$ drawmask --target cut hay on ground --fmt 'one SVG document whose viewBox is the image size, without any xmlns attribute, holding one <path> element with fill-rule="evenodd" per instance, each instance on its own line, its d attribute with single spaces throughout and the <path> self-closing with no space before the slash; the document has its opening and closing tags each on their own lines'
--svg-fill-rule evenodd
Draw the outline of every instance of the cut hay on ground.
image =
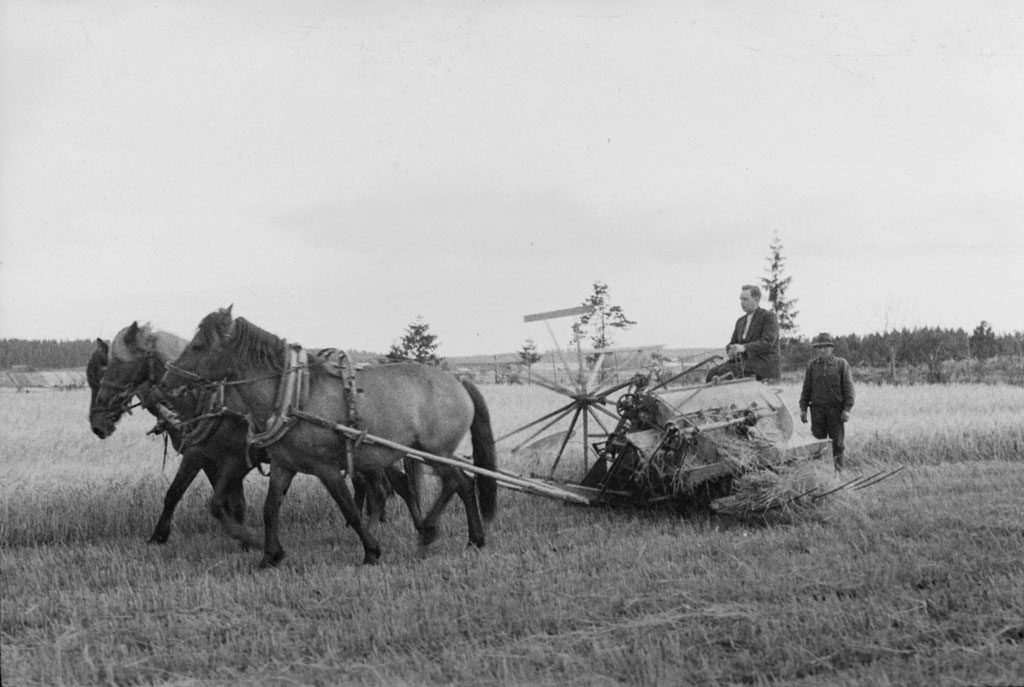
<svg viewBox="0 0 1024 687">
<path fill-rule="evenodd" d="M 712 509 L 720 514 L 754 522 L 791 523 L 812 521 L 831 522 L 864 517 L 865 511 L 859 492 L 849 487 L 856 486 L 856 476 L 836 473 L 831 465 L 817 460 L 796 465 L 754 469 L 734 479 L 732 494 L 712 502 Z"/>
</svg>

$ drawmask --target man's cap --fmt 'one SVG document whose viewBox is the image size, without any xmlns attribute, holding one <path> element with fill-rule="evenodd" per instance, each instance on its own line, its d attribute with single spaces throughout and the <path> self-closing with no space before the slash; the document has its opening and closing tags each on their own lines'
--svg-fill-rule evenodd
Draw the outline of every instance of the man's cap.
<svg viewBox="0 0 1024 687">
<path fill-rule="evenodd" d="M 818 348 L 816 347 L 836 346 L 829 333 L 823 332 L 815 336 L 812 342 L 812 346 Z"/>
</svg>

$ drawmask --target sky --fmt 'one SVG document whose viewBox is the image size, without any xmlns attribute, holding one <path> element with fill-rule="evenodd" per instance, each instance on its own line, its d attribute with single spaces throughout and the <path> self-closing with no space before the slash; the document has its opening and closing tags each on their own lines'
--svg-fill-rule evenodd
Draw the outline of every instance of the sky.
<svg viewBox="0 0 1024 687">
<path fill-rule="evenodd" d="M 438 337 L 442 357 L 516 351 L 531 337 L 542 350 L 555 345 L 544 323 L 524 323 L 524 315 L 579 305 L 600 280 L 636 326 L 616 335 L 616 345 L 723 346 L 740 311 L 739 286 L 765 278 L 770 243 L 779 236 L 800 333 L 864 334 L 894 327 L 972 327 L 986 319 L 997 332 L 1024 331 L 1024 308 L 1012 307 L 1024 287 L 1024 6 L 1017 2 L 903 1 L 688 1 L 344 2 L 325 0 L 132 3 L 89 0 L 5 0 L 0 12 L 0 338 L 109 338 L 136 319 L 188 338 L 206 313 L 223 307 L 278 335 L 307 346 L 386 351 L 419 316 Z M 560 347 L 566 345 L 571 319 L 549 322 Z"/>
</svg>

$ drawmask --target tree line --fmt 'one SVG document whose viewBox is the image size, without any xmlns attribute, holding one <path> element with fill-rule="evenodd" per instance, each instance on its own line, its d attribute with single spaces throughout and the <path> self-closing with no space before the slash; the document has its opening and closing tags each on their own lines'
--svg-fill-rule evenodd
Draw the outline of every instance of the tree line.
<svg viewBox="0 0 1024 687">
<path fill-rule="evenodd" d="M 11 369 L 17 366 L 25 366 L 37 370 L 77 368 L 86 366 L 96 346 L 95 339 L 65 340 L 48 339 L 44 340 L 0 339 L 0 369 Z"/>
<path fill-rule="evenodd" d="M 1024 332 L 996 334 L 988 322 L 983 321 L 970 333 L 961 328 L 924 327 L 896 329 L 864 335 L 851 334 L 832 337 L 836 343 L 835 354 L 846 359 L 855 366 L 887 369 L 892 377 L 896 377 L 896 367 L 908 365 L 925 367 L 929 372 L 930 381 L 944 381 L 941 377 L 943 365 L 950 362 L 972 360 L 984 362 L 997 358 L 1024 358 Z M 816 354 L 805 337 L 787 338 L 783 343 L 784 368 L 791 369 L 802 367 Z"/>
</svg>

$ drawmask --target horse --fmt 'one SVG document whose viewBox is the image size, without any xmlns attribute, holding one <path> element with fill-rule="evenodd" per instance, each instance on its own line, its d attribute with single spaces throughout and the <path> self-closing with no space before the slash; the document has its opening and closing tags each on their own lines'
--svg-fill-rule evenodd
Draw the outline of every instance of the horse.
<svg viewBox="0 0 1024 687">
<path fill-rule="evenodd" d="M 162 393 L 159 384 L 169 358 L 177 356 L 187 343 L 183 339 L 145 325 L 140 327 L 137 321 L 118 332 L 109 345 L 99 339 L 87 367 L 87 377 L 92 393 L 89 418 L 93 432 L 101 439 L 109 437 L 135 397 L 158 421 L 156 431 L 165 432 L 183 458 L 164 499 L 163 510 L 148 542 L 162 544 L 168 541 L 175 508 L 201 469 L 215 489 L 208 507 L 228 535 L 241 542 L 244 548 L 259 546 L 260 538 L 244 526 L 245 503 L 243 481 L 254 465 L 267 460 L 264 452 L 254 448 L 247 453 L 247 426 L 236 418 L 212 417 L 188 424 L 206 413 L 208 397 L 204 395 L 173 399 Z M 164 421 L 156 406 L 162 402 L 187 422 L 184 427 L 176 427 Z"/>
<path fill-rule="evenodd" d="M 364 548 L 363 564 L 376 564 L 381 554 L 372 517 L 365 528 L 344 478 L 344 467 L 349 460 L 355 472 L 374 474 L 406 458 L 401 451 L 369 441 L 350 441 L 333 427 L 358 417 L 359 430 L 404 446 L 450 458 L 466 434 L 470 433 L 474 465 L 493 471 L 497 464 L 488 406 L 475 386 L 438 369 L 414 363 L 397 363 L 365 367 L 357 373 L 355 394 L 347 393 L 346 381 L 330 373 L 318 355 L 310 353 L 302 416 L 281 431 L 267 447 L 270 464 L 270 479 L 264 509 L 264 553 L 259 567 L 275 566 L 286 556 L 279 537 L 278 517 L 281 503 L 296 472 L 317 476 L 336 502 L 348 525 L 355 530 Z M 233 318 L 230 307 L 209 313 L 199 324 L 196 334 L 177 360 L 167 366 L 163 385 L 174 389 L 219 383 L 233 386 L 242 404 L 234 410 L 251 416 L 264 434 L 283 413 L 275 402 L 290 372 L 286 357 L 290 348 L 285 340 L 241 318 Z M 465 506 L 471 544 L 482 548 L 485 543 L 485 524 L 493 519 L 496 509 L 496 481 L 489 477 L 471 478 L 460 469 L 439 465 L 433 467 L 442 480 L 441 492 L 425 517 L 420 512 L 417 496 L 423 467 L 408 460 L 406 470 L 414 497 L 407 501 L 423 547 L 436 539 L 438 519 L 453 495 L 457 493 Z"/>
<path fill-rule="evenodd" d="M 91 391 L 90 410 L 90 420 L 103 375 L 107 365 L 109 349 L 109 343 L 100 338 L 96 338 L 96 348 L 90 357 L 86 367 L 86 378 Z"/>
</svg>

